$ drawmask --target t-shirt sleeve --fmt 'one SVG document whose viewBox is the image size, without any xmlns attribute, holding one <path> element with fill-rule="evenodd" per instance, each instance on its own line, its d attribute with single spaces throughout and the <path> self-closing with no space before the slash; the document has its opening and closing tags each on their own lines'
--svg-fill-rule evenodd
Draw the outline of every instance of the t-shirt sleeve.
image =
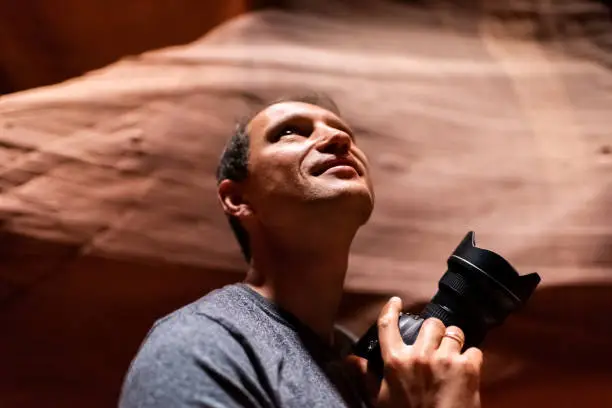
<svg viewBox="0 0 612 408">
<path fill-rule="evenodd" d="M 185 324 L 163 323 L 150 332 L 130 367 L 123 386 L 119 403 L 119 408 L 164 408 L 187 407 L 210 408 L 268 408 L 274 405 L 255 369 L 244 344 L 224 327 L 218 323 L 204 316 L 191 316 L 188 318 L 198 320 Z"/>
</svg>

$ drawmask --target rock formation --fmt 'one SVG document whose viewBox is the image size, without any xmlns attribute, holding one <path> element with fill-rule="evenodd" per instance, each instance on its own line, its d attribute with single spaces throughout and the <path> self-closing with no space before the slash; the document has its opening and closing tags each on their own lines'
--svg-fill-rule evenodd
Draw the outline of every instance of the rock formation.
<svg viewBox="0 0 612 408">
<path fill-rule="evenodd" d="M 589 2 L 573 2 L 581 8 L 562 8 L 548 15 L 544 9 L 457 9 L 450 6 L 361 1 L 351 7 L 339 2 L 311 2 L 307 13 L 299 1 L 289 8 L 250 13 L 227 22 L 193 43 L 145 53 L 57 85 L 6 96 L 0 99 L 0 212 L 2 269 L 0 273 L 0 323 L 8 335 L 0 336 L 3 366 L 0 376 L 2 406 L 35 406 L 46 400 L 53 406 L 106 406 L 114 403 L 124 371 L 152 321 L 217 286 L 240 279 L 244 268 L 235 242 L 214 198 L 214 171 L 220 151 L 236 120 L 270 98 L 301 92 L 324 92 L 335 98 L 371 160 L 378 198 L 373 219 L 358 235 L 350 267 L 341 321 L 358 334 L 370 324 L 385 297 L 398 293 L 415 310 L 432 296 L 448 256 L 468 230 L 476 230 L 478 243 L 504 255 L 523 273 L 538 271 L 544 280 L 528 307 L 492 334 L 486 346 L 489 357 L 484 384 L 486 405 L 498 407 L 535 406 L 611 406 L 612 320 L 606 311 L 612 307 L 612 138 L 609 133 L 612 80 L 607 53 L 577 15 L 605 16 L 605 10 Z"/>
</svg>

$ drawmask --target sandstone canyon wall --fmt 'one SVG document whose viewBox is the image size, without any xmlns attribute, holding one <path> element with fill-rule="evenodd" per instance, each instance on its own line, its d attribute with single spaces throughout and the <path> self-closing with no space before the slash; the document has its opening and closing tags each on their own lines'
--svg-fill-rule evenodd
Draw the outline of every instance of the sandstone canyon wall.
<svg viewBox="0 0 612 408">
<path fill-rule="evenodd" d="M 56 83 L 106 65 L 124 56 L 135 55 L 151 49 L 193 41 L 217 25 L 246 11 L 265 6 L 266 1 L 240 0 L 210 1 L 190 0 L 158 0 L 153 3 L 146 0 L 63 0 L 59 2 L 51 0 L 29 1 L 0 0 L 0 94 Z"/>
<path fill-rule="evenodd" d="M 358 334 L 371 322 L 383 298 L 399 293 L 413 309 L 430 299 L 447 257 L 468 230 L 476 230 L 478 243 L 502 253 L 524 273 L 538 271 L 544 280 L 527 309 L 488 338 L 484 401 L 490 406 L 611 406 L 612 319 L 606 311 L 612 307 L 612 118 L 612 77 L 608 52 L 599 39 L 608 32 L 606 9 L 594 2 L 571 2 L 581 7 L 549 9 L 511 2 L 502 7 L 496 1 L 474 10 L 441 3 L 379 2 L 294 2 L 283 8 L 252 12 L 233 19 L 192 43 L 145 53 L 60 84 L 0 98 L 0 249 L 3 261 L 0 273 L 0 323 L 6 333 L 1 337 L 0 402 L 4 406 L 112 406 L 124 371 L 152 320 L 214 288 L 239 279 L 244 268 L 236 245 L 214 198 L 214 171 L 220 151 L 236 120 L 268 99 L 302 91 L 324 91 L 336 99 L 372 163 L 378 200 L 372 220 L 359 234 L 351 261 L 342 321 Z M 591 32 L 585 19 L 599 24 Z"/>
</svg>

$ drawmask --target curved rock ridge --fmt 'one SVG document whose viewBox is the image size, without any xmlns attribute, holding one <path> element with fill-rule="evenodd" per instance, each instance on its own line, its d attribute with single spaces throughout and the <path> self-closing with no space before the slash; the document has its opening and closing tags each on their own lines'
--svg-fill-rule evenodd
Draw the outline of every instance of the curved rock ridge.
<svg viewBox="0 0 612 408">
<path fill-rule="evenodd" d="M 214 172 L 220 152 L 236 120 L 272 98 L 300 92 L 325 92 L 336 99 L 372 163 L 377 195 L 375 214 L 356 239 L 347 282 L 347 301 L 341 316 L 346 326 L 359 333 L 371 323 L 384 297 L 398 293 L 415 310 L 432 296 L 449 255 L 468 230 L 476 231 L 478 245 L 501 253 L 523 273 L 538 271 L 544 280 L 526 310 L 491 334 L 484 399 L 491 406 L 571 406 L 577 398 L 592 406 L 612 405 L 609 389 L 612 325 L 608 313 L 612 280 L 612 140 L 609 135 L 612 74 L 577 38 L 517 36 L 515 20 L 493 13 L 482 16 L 435 12 L 398 4 L 365 15 L 358 6 L 350 12 L 303 13 L 275 10 L 248 14 L 228 22 L 194 43 L 141 54 L 67 82 L 0 98 L 0 218 L 2 253 L 7 261 L 0 272 L 0 296 L 4 301 L 2 323 L 14 335 L 0 339 L 11 373 L 2 381 L 13 406 L 35 405 L 37 394 L 75 406 L 81 401 L 111 401 L 131 357 L 153 319 L 219 285 L 240 279 L 244 266 L 234 240 L 216 201 Z M 47 389 L 53 378 L 64 383 L 55 392 Z M 57 353 L 69 339 L 72 353 Z M 39 372 L 39 381 L 31 381 L 30 372 Z"/>
</svg>

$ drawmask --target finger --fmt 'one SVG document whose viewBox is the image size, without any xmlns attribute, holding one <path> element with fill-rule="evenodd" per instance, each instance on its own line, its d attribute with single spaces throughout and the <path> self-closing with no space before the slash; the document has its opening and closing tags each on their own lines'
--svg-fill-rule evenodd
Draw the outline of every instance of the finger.
<svg viewBox="0 0 612 408">
<path fill-rule="evenodd" d="M 473 366 L 475 369 L 480 370 L 482 366 L 483 362 L 483 355 L 482 351 L 478 348 L 474 347 L 471 347 L 463 353 L 463 355 Z"/>
<path fill-rule="evenodd" d="M 365 375 L 367 372 L 367 360 L 361 357 L 351 354 L 344 359 L 345 365 L 349 372 L 361 375 Z"/>
<path fill-rule="evenodd" d="M 405 345 L 399 331 L 398 321 L 402 306 L 402 302 L 400 298 L 394 296 L 383 308 L 379 316 L 378 323 L 378 334 L 381 353 L 383 361 L 388 361 L 395 352 L 405 346 Z"/>
<path fill-rule="evenodd" d="M 445 331 L 438 350 L 443 355 L 448 355 L 460 353 L 465 343 L 465 336 L 463 332 L 459 327 L 455 326 L 449 326 Z"/>
<path fill-rule="evenodd" d="M 443 336 L 445 332 L 445 327 L 441 320 L 434 318 L 429 318 L 423 323 L 413 347 L 413 352 L 418 355 L 423 356 L 429 356 L 439 347 Z"/>
</svg>

